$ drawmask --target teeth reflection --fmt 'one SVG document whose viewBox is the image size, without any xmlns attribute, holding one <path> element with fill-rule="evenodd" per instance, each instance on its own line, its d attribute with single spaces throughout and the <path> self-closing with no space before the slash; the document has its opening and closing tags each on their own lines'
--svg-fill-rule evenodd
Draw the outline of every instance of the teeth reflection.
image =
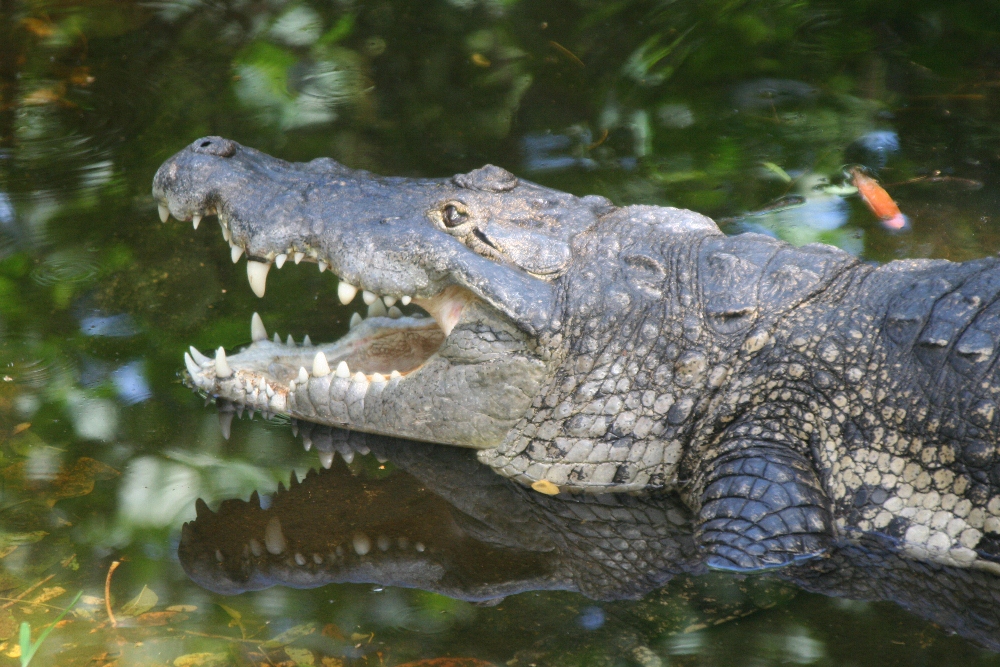
<svg viewBox="0 0 1000 667">
<path fill-rule="evenodd" d="M 306 560 L 301 553 L 295 553 L 294 558 L 295 562 L 300 566 L 304 566 L 306 564 Z"/>
<path fill-rule="evenodd" d="M 354 328 L 355 327 L 363 322 L 363 318 L 359 314 L 355 312 L 351 316 L 349 324 L 350 328 Z"/>
<path fill-rule="evenodd" d="M 216 377 L 222 379 L 231 377 L 233 373 L 227 362 L 225 351 L 222 347 L 219 347 L 216 352 L 215 363 Z"/>
<path fill-rule="evenodd" d="M 260 298 L 264 297 L 266 285 L 266 280 L 271 264 L 248 260 L 247 265 L 247 275 L 252 291 Z"/>
<path fill-rule="evenodd" d="M 322 556 L 318 554 L 314 553 L 312 556 L 313 560 L 313 562 L 317 564 L 317 565 L 322 564 L 323 560 Z"/>
<path fill-rule="evenodd" d="M 333 451 L 317 451 L 321 465 L 326 469 L 330 469 L 332 465 L 334 457 Z"/>
<path fill-rule="evenodd" d="M 345 281 L 341 280 L 338 286 L 338 297 L 342 304 L 347 305 L 354 299 L 357 293 L 358 289 L 357 287 Z"/>
<path fill-rule="evenodd" d="M 220 410 L 218 416 L 221 433 L 225 440 L 229 440 L 231 433 L 231 427 L 235 414 L 231 409 L 226 411 Z"/>
<path fill-rule="evenodd" d="M 282 345 L 282 342 L 277 332 L 276 331 L 273 335 L 273 343 L 277 345 Z"/>
<path fill-rule="evenodd" d="M 397 306 L 393 306 L 388 309 L 387 313 L 388 317 L 394 319 L 398 319 L 402 316 L 402 312 Z"/>
<path fill-rule="evenodd" d="M 265 528 L 265 544 L 267 551 L 273 555 L 279 555 L 285 551 L 287 547 L 287 542 L 283 534 L 280 522 L 277 517 L 272 517 Z"/>
<path fill-rule="evenodd" d="M 425 548 L 424 544 L 420 542 L 416 542 L 414 547 L 417 552 L 424 552 Z"/>
<path fill-rule="evenodd" d="M 285 344 L 290 347 L 291 347 L 295 346 L 295 342 L 291 334 L 288 334 Z"/>
<path fill-rule="evenodd" d="M 254 556 L 259 557 L 263 554 L 263 550 L 261 544 L 254 538 L 250 538 L 249 545 L 250 549 Z"/>
<path fill-rule="evenodd" d="M 385 306 L 381 300 L 377 300 L 369 305 L 368 310 L 368 317 L 382 317 L 387 315 L 387 310 Z"/>
<path fill-rule="evenodd" d="M 370 540 L 367 535 L 360 533 L 354 536 L 352 542 L 355 553 L 360 556 L 366 555 L 370 550 L 372 545 Z"/>
<path fill-rule="evenodd" d="M 223 555 L 220 550 L 217 549 L 215 552 L 215 557 L 217 561 L 217 562 L 222 563 L 224 559 Z"/>
<path fill-rule="evenodd" d="M 389 550 L 391 543 L 388 537 L 381 534 L 377 539 L 377 545 L 379 549 L 384 552 Z"/>
<path fill-rule="evenodd" d="M 302 346 L 304 347 L 308 347 L 312 346 L 312 343 L 310 338 L 308 334 L 304 336 Z"/>
<path fill-rule="evenodd" d="M 254 342 L 259 342 L 267 339 L 267 333 L 261 318 L 257 312 L 254 312 L 251 319 L 251 337 Z"/>
<path fill-rule="evenodd" d="M 168 207 L 164 204 L 158 204 L 158 213 L 162 223 L 166 223 L 169 217 L 169 211 Z"/>
</svg>

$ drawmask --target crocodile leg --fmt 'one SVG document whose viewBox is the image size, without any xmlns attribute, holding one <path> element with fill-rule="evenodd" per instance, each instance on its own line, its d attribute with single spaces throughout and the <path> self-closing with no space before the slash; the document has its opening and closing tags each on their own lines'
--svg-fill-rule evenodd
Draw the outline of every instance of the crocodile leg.
<svg viewBox="0 0 1000 667">
<path fill-rule="evenodd" d="M 745 435 L 759 430 L 743 424 L 737 433 L 729 433 L 715 448 L 717 456 L 701 468 L 700 499 L 696 539 L 708 555 L 706 564 L 713 569 L 745 572 L 776 568 L 820 555 L 826 550 L 831 534 L 831 517 L 826 498 L 812 463 L 782 438 Z"/>
</svg>

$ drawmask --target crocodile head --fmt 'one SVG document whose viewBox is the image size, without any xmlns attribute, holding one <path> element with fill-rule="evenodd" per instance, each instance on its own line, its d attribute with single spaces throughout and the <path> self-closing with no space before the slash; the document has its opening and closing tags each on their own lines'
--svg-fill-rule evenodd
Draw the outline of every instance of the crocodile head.
<svg viewBox="0 0 1000 667">
<path fill-rule="evenodd" d="M 339 276 L 338 295 L 344 304 L 363 297 L 370 317 L 357 319 L 344 339 L 324 344 L 270 341 L 259 317 L 252 318 L 252 345 L 228 355 L 220 348 L 213 359 L 193 349 L 185 359 L 191 382 L 200 390 L 243 407 L 366 432 L 489 450 L 509 440 L 528 409 L 545 397 L 546 387 L 563 386 L 580 359 L 566 356 L 571 347 L 595 345 L 580 327 L 598 328 L 605 340 L 619 335 L 621 322 L 642 321 L 623 313 L 646 299 L 649 308 L 661 310 L 661 284 L 672 280 L 655 251 L 629 252 L 632 246 L 657 248 L 678 231 L 720 234 L 712 221 L 690 212 L 650 207 L 616 208 L 601 196 L 578 197 L 529 183 L 494 165 L 444 179 L 387 178 L 347 168 L 328 158 L 291 164 L 217 136 L 199 139 L 165 162 L 154 177 L 153 194 L 162 216 L 199 223 L 205 215 L 216 215 L 236 261 L 245 253 L 250 287 L 263 298 L 269 269 L 307 261 Z"/>
</svg>

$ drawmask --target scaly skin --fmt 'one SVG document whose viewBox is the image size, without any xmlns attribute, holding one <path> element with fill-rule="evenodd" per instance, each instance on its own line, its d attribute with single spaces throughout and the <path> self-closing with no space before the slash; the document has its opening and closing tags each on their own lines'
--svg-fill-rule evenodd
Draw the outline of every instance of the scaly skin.
<svg viewBox="0 0 1000 667">
<path fill-rule="evenodd" d="M 328 159 L 291 165 L 216 136 L 197 141 L 162 165 L 154 180 L 153 197 L 180 220 L 216 212 L 233 245 L 247 254 L 251 286 L 262 296 L 267 267 L 289 257 L 314 261 L 341 276 L 343 301 L 360 289 L 422 306 L 440 326 L 374 305 L 373 315 L 339 343 L 323 346 L 270 344 L 259 322 L 253 326 L 254 345 L 235 355 L 186 359 L 192 383 L 202 391 L 251 407 L 360 431 L 477 448 L 481 459 L 501 474 L 544 491 L 630 491 L 675 488 L 695 514 L 695 537 L 712 568 L 748 571 L 783 566 L 823 554 L 832 539 L 875 532 L 897 542 L 912 557 L 1000 573 L 1000 522 L 996 342 L 1000 329 L 1000 264 L 993 258 L 963 264 L 917 260 L 872 267 L 831 246 L 796 247 L 759 235 L 724 236 L 710 219 L 688 211 L 644 206 L 617 208 L 600 197 L 578 198 L 525 182 L 492 165 L 448 180 L 390 179 L 347 169 Z"/>
</svg>

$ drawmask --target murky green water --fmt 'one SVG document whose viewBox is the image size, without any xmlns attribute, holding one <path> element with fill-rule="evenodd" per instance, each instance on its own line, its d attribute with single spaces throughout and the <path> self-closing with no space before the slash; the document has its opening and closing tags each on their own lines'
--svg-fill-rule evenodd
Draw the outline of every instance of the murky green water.
<svg viewBox="0 0 1000 667">
<path fill-rule="evenodd" d="M 224 439 L 216 411 L 180 384 L 181 354 L 190 343 L 203 350 L 248 342 L 250 313 L 260 311 L 270 330 L 323 340 L 343 334 L 352 311 L 338 304 L 331 275 L 295 269 L 271 273 L 266 299 L 256 300 L 214 225 L 160 224 L 148 191 L 159 162 L 201 135 L 220 134 L 290 160 L 329 155 L 348 165 L 394 175 L 443 176 L 493 162 L 546 185 L 625 202 L 690 207 L 720 219 L 729 231 L 765 231 L 797 243 L 826 241 L 878 262 L 903 257 L 974 258 L 1000 250 L 1000 9 L 992 2 L 628 1 L 424 0 L 420 2 L 0 1 L 0 664 L 19 664 L 18 624 L 29 622 L 32 640 L 82 590 L 77 610 L 41 643 L 32 665 L 390 665 L 453 655 L 501 664 L 886 665 L 1000 664 L 1000 658 L 889 603 L 850 602 L 727 577 L 681 578 L 645 602 L 598 603 L 571 592 L 524 592 L 487 607 L 414 590 L 369 584 L 338 584 L 312 590 L 277 588 L 230 597 L 210 593 L 187 579 L 176 557 L 181 524 L 195 517 L 195 502 L 273 494 L 292 472 L 319 467 L 318 450 L 306 451 L 285 422 L 237 419 Z M 843 184 L 842 166 L 861 162 L 873 167 L 910 222 L 902 233 L 886 229 Z M 375 481 L 408 473 L 359 454 L 341 476 Z"/>
</svg>

